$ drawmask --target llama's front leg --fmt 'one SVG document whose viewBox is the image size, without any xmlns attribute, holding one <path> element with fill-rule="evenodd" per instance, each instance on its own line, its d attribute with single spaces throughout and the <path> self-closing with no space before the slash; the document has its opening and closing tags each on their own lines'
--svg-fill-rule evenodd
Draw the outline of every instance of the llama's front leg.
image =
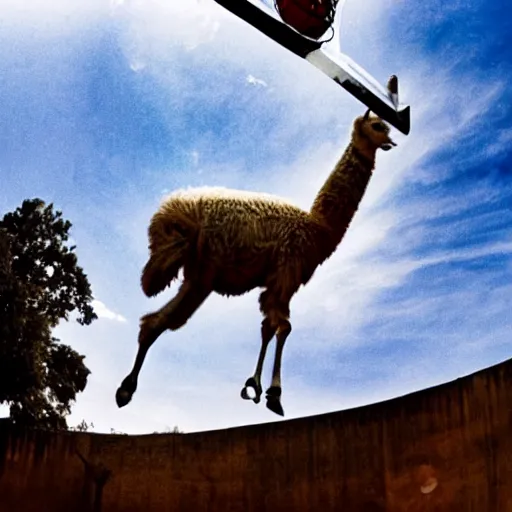
<svg viewBox="0 0 512 512">
<path fill-rule="evenodd" d="M 284 411 L 282 407 L 280 399 L 282 390 L 281 389 L 281 365 L 283 349 L 287 338 L 291 332 L 292 328 L 290 322 L 287 320 L 280 320 L 276 336 L 276 350 L 273 369 L 271 387 L 267 389 L 266 394 L 267 403 L 266 406 L 273 412 L 284 417 Z"/>
<path fill-rule="evenodd" d="M 261 325 L 261 346 L 259 354 L 255 372 L 253 376 L 247 379 L 244 387 L 241 392 L 241 397 L 246 400 L 252 399 L 256 404 L 260 402 L 260 398 L 262 393 L 261 380 L 261 374 L 268 345 L 277 330 L 271 326 L 269 318 L 264 318 Z M 250 397 L 248 391 L 251 387 L 255 394 L 254 398 Z"/>
</svg>

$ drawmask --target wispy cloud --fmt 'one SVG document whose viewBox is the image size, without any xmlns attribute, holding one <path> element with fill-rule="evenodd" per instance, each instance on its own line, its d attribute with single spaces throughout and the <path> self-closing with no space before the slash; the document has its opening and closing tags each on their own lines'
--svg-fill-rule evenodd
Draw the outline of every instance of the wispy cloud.
<svg viewBox="0 0 512 512">
<path fill-rule="evenodd" d="M 119 314 L 112 311 L 102 302 L 96 299 L 94 299 L 91 304 L 94 309 L 95 313 L 97 314 L 98 318 L 101 318 L 118 321 L 119 322 L 125 322 L 127 321 L 125 317 Z"/>
<path fill-rule="evenodd" d="M 250 84 L 257 85 L 265 87 L 269 86 L 268 85 L 264 80 L 260 79 L 257 78 L 250 74 L 246 77 L 247 82 Z"/>
</svg>

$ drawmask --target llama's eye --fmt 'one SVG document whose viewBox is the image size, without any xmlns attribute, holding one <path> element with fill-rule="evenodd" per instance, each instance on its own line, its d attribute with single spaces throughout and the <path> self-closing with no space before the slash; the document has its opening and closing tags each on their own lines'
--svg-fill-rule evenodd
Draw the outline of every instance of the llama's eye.
<svg viewBox="0 0 512 512">
<path fill-rule="evenodd" d="M 372 129 L 378 132 L 384 132 L 385 130 L 385 129 L 384 125 L 378 122 L 376 122 L 371 124 Z"/>
</svg>

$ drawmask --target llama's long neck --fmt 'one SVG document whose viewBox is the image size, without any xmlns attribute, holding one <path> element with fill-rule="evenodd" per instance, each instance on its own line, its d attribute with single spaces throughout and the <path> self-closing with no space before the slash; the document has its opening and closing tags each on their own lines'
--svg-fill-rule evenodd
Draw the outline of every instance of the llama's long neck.
<svg viewBox="0 0 512 512">
<path fill-rule="evenodd" d="M 316 221 L 328 228 L 330 238 L 326 251 L 331 254 L 340 242 L 356 212 L 364 194 L 375 164 L 375 151 L 359 150 L 351 142 L 322 187 L 316 197 L 310 212 Z M 325 257 L 331 255 L 326 253 Z"/>
</svg>

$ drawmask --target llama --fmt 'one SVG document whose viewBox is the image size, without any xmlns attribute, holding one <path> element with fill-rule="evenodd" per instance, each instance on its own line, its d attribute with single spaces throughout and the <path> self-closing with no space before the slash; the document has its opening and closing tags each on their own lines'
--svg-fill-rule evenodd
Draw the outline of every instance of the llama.
<svg viewBox="0 0 512 512">
<path fill-rule="evenodd" d="M 275 335 L 276 345 L 271 384 L 266 393 L 267 407 L 276 414 L 285 415 L 281 403 L 281 362 L 284 345 L 292 329 L 290 321 L 290 301 L 299 288 L 310 280 L 316 268 L 331 256 L 341 241 L 362 199 L 374 168 L 377 149 L 389 150 L 396 145 L 389 136 L 389 126 L 368 111 L 353 122 L 351 139 L 344 153 L 318 193 L 309 213 L 274 196 L 223 189 L 192 190 L 174 193 L 164 201 L 151 220 L 148 232 L 150 256 L 142 272 L 141 286 L 146 296 L 155 296 L 166 288 L 178 275 L 179 270 L 183 268 L 183 281 L 175 297 L 157 311 L 141 317 L 138 341 L 139 347 L 132 370 L 122 382 L 116 393 L 117 407 L 128 405 L 137 387 L 138 376 L 149 348 L 164 331 L 180 329 L 212 292 L 228 296 L 241 295 L 255 288 L 264 288 L 258 299 L 263 317 L 261 328 L 261 346 L 254 374 L 245 383 L 240 395 L 259 404 L 262 393 L 261 375 L 268 345 Z"/>
</svg>

